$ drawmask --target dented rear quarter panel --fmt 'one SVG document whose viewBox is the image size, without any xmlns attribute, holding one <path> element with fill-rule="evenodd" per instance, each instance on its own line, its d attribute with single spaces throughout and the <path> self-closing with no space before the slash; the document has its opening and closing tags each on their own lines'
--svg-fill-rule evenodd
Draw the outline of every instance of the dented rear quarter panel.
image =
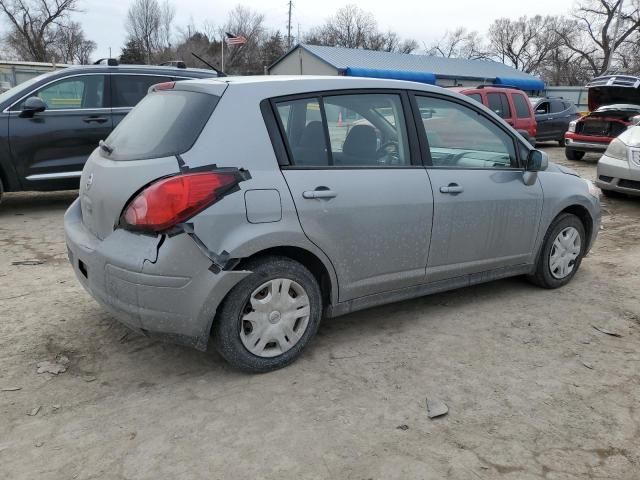
<svg viewBox="0 0 640 480">
<path fill-rule="evenodd" d="M 273 89 L 263 90 L 258 83 L 254 88 L 232 86 L 226 89 L 197 142 L 182 158 L 189 168 L 210 166 L 238 168 L 247 171 L 251 177 L 239 183 L 240 190 L 229 194 L 190 220 L 196 235 L 210 251 L 217 255 L 227 252 L 230 258 L 242 259 L 274 247 L 298 247 L 313 254 L 322 261 L 331 278 L 332 302 L 337 302 L 338 284 L 334 268 L 327 256 L 309 240 L 302 230 L 290 191 L 280 170 L 260 109 L 260 100 L 274 95 Z M 250 223 L 247 217 L 245 193 L 252 190 L 278 190 L 281 205 L 274 206 L 273 217 L 281 219 L 273 222 Z"/>
</svg>

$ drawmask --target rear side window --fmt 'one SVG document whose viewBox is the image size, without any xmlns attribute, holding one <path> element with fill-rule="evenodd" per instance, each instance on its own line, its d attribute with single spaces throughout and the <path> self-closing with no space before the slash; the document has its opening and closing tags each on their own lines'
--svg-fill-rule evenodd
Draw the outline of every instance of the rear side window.
<svg viewBox="0 0 640 480">
<path fill-rule="evenodd" d="M 104 142 L 112 151 L 108 158 L 115 160 L 135 160 L 171 156 L 183 153 L 192 147 L 217 104 L 220 97 L 203 93 L 176 90 L 155 92 L 145 97 L 118 125 Z"/>
<path fill-rule="evenodd" d="M 519 94 L 514 94 L 512 97 L 513 99 L 517 117 L 520 118 L 529 118 L 530 116 L 529 103 L 527 99 L 523 95 Z"/>
<path fill-rule="evenodd" d="M 149 87 L 155 84 L 172 81 L 170 77 L 140 75 L 114 75 L 111 77 L 112 103 L 112 107 L 134 107 L 147 93 Z"/>
<path fill-rule="evenodd" d="M 511 118 L 511 113 L 508 101 L 506 95 L 503 93 L 488 93 L 487 95 L 488 107 L 493 111 L 503 118 Z"/>
<path fill-rule="evenodd" d="M 478 102 L 478 103 L 482 103 L 482 98 L 480 94 L 474 93 L 472 94 L 468 94 L 467 96 L 472 99 Z"/>
<path fill-rule="evenodd" d="M 565 103 L 559 100 L 551 100 L 550 105 L 551 103 L 551 113 L 559 113 L 565 110 Z"/>
</svg>

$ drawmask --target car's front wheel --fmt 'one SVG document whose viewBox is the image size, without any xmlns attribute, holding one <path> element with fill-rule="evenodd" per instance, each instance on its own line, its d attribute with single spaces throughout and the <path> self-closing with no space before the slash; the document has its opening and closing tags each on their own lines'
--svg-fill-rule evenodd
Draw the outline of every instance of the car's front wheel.
<svg viewBox="0 0 640 480">
<path fill-rule="evenodd" d="M 585 153 L 585 152 L 572 149 L 569 148 L 565 148 L 565 155 L 567 159 L 572 160 L 580 160 L 584 157 Z"/>
<path fill-rule="evenodd" d="M 217 350 L 231 365 L 246 371 L 265 372 L 284 367 L 297 358 L 318 329 L 322 313 L 322 298 L 318 282 L 310 271 L 298 262 L 285 257 L 263 257 L 249 262 L 242 268 L 253 272 L 230 291 L 220 307 L 212 328 L 213 342 Z"/>
<path fill-rule="evenodd" d="M 537 263 L 535 272 L 529 277 L 532 282 L 544 288 L 558 288 L 568 283 L 576 273 L 580 266 L 585 250 L 587 240 L 584 225 L 577 216 L 568 213 L 559 215 L 550 226 L 545 237 Z"/>
</svg>

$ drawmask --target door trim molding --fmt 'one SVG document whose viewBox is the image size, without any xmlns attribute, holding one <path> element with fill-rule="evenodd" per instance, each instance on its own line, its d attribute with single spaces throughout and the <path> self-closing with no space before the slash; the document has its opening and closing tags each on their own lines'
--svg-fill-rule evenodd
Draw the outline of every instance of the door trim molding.
<svg viewBox="0 0 640 480">
<path fill-rule="evenodd" d="M 40 174 L 32 174 L 24 178 L 27 180 L 32 181 L 36 181 L 57 179 L 78 178 L 82 176 L 82 171 L 73 171 L 69 172 L 48 173 Z"/>
</svg>

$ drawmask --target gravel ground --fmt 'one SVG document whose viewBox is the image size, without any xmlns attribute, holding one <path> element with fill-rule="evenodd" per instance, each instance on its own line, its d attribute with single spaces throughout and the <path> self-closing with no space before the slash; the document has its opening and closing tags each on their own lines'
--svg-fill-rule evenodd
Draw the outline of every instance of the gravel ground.
<svg viewBox="0 0 640 480">
<path fill-rule="evenodd" d="M 520 279 L 506 280 L 372 309 L 325 322 L 302 358 L 287 369 L 264 375 L 246 375 L 228 368 L 217 355 L 151 341 L 120 326 L 81 289 L 67 263 L 61 216 L 77 193 L 8 194 L 0 210 L 0 478 L 14 479 L 443 479 L 640 479 L 640 303 L 638 292 L 640 257 L 640 199 L 606 200 L 603 227 L 596 245 L 572 283 L 554 292 L 539 289 Z M 550 145 L 542 147 L 556 160 L 593 179 L 597 157 L 587 156 L 581 163 L 564 161 L 561 149 Z M 425 406 L 426 396 L 447 403 L 449 415 L 429 420 Z M 44 360 L 64 365 L 67 371 L 56 374 L 36 372 Z M 596 330 L 595 326 L 621 335 L 611 336 Z"/>
</svg>

